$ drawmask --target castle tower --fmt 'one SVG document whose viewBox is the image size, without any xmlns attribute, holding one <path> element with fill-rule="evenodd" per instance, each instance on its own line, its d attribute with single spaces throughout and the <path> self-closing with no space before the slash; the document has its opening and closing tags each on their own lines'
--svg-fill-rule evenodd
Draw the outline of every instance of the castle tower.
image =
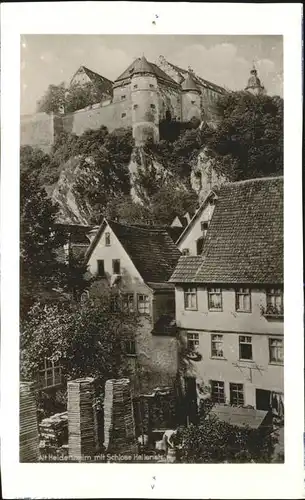
<svg viewBox="0 0 305 500">
<path fill-rule="evenodd" d="M 257 75 L 257 71 L 253 63 L 253 67 L 250 72 L 251 76 L 249 77 L 247 85 L 245 89 L 246 91 L 250 92 L 255 95 L 261 95 L 266 93 L 265 89 Z"/>
<path fill-rule="evenodd" d="M 193 77 L 191 72 L 189 72 L 186 77 L 181 86 L 182 90 L 182 121 L 188 122 L 194 119 L 198 119 L 201 121 L 201 94 L 199 89 Z"/>
<path fill-rule="evenodd" d="M 133 136 L 135 140 L 136 145 L 143 145 L 147 139 L 151 138 L 154 142 L 158 142 L 159 138 L 159 110 L 158 87 L 157 80 L 153 66 L 143 56 L 136 60 L 133 66 L 131 81 L 131 95 L 132 117 Z"/>
</svg>

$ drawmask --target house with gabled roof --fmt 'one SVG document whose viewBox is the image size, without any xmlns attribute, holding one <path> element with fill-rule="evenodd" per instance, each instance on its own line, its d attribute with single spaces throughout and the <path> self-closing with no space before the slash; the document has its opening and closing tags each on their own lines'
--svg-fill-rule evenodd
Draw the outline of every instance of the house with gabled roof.
<svg viewBox="0 0 305 500">
<path fill-rule="evenodd" d="M 93 85 L 96 91 L 99 96 L 101 101 L 112 97 L 112 90 L 113 82 L 107 78 L 94 71 L 91 70 L 85 66 L 81 66 L 76 72 L 71 79 L 70 83 L 70 87 L 73 87 L 73 85 L 84 85 L 90 83 Z"/>
<path fill-rule="evenodd" d="M 283 354 L 284 344 L 283 317 L 284 313 L 283 290 L 283 177 L 272 177 L 224 184 L 219 189 L 202 250 L 200 255 L 181 256 L 169 281 L 175 284 L 176 318 L 181 344 L 185 349 L 186 366 L 184 376 L 186 390 L 198 394 L 188 399 L 193 401 L 200 395 L 211 398 L 217 404 L 226 404 L 236 406 L 250 406 L 258 410 L 268 410 L 282 418 L 284 409 L 283 384 Z"/>
<path fill-rule="evenodd" d="M 168 282 L 181 254 L 173 241 L 165 229 L 124 225 L 117 222 L 104 219 L 101 225 L 93 229 L 89 234 L 91 242 L 86 254 L 85 261 L 87 265 L 88 272 L 94 278 L 88 291 L 90 297 L 97 297 L 102 295 L 106 288 L 115 289 L 121 299 L 122 306 L 131 312 L 136 312 L 140 318 L 140 326 L 136 328 L 134 343 L 128 340 L 126 347 L 126 354 L 135 375 L 133 381 L 133 389 L 137 394 L 146 392 L 160 386 L 173 386 L 177 373 L 177 347 L 175 321 L 175 294 L 174 285 Z"/>
<path fill-rule="evenodd" d="M 176 243 L 179 249 L 183 255 L 200 255 L 202 252 L 205 239 L 212 216 L 217 198 L 216 190 L 210 190 L 210 191 L 197 210 L 184 228 L 177 240 Z"/>
</svg>

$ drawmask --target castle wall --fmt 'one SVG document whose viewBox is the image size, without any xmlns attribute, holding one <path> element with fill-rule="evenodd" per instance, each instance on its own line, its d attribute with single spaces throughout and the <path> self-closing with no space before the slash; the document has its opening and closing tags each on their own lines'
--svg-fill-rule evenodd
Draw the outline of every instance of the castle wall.
<svg viewBox="0 0 305 500">
<path fill-rule="evenodd" d="M 20 129 L 20 146 L 27 145 L 39 148 L 48 153 L 49 153 L 54 142 L 54 137 L 56 133 L 60 132 L 62 126 L 61 123 L 61 117 L 52 114 L 38 113 L 33 115 L 21 116 Z"/>
<path fill-rule="evenodd" d="M 131 117 L 131 104 L 130 99 L 126 99 L 126 100 L 114 103 L 106 104 L 97 106 L 93 106 L 89 109 L 80 110 L 63 117 L 63 127 L 66 132 L 73 133 L 80 136 L 85 130 L 90 129 L 94 130 L 99 128 L 103 125 L 107 127 L 110 132 L 117 128 L 122 127 L 126 128 L 132 126 Z"/>
<path fill-rule="evenodd" d="M 172 119 L 176 119 L 178 121 L 182 120 L 181 99 L 181 92 L 177 90 L 172 87 L 165 85 L 159 84 L 159 89 L 158 93 L 159 101 L 159 121 L 165 120 L 166 116 L 166 112 L 169 111 Z"/>
<path fill-rule="evenodd" d="M 202 87 L 201 90 L 200 98 L 201 102 L 201 108 L 203 111 L 203 118 L 207 121 L 213 122 L 217 121 L 216 105 L 217 101 L 221 96 L 222 95 L 210 89 Z"/>
</svg>

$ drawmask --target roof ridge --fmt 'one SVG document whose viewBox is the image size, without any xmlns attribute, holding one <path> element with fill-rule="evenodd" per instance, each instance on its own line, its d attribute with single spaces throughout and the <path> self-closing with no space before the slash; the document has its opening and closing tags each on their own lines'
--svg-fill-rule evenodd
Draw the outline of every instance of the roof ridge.
<svg viewBox="0 0 305 500">
<path fill-rule="evenodd" d="M 131 224 L 124 224 L 120 222 L 115 221 L 110 219 L 106 219 L 109 224 L 114 224 L 122 226 L 120 227 L 125 227 L 138 230 L 138 231 L 151 232 L 156 232 L 168 234 L 167 230 L 164 228 L 150 228 L 148 227 L 146 228 Z"/>
<path fill-rule="evenodd" d="M 281 176 L 265 176 L 267 177 L 262 177 L 256 178 L 246 179 L 238 181 L 234 181 L 225 183 L 222 185 L 224 186 L 240 184 L 244 184 L 248 183 L 261 181 L 276 180 L 282 179 L 285 177 Z"/>
</svg>

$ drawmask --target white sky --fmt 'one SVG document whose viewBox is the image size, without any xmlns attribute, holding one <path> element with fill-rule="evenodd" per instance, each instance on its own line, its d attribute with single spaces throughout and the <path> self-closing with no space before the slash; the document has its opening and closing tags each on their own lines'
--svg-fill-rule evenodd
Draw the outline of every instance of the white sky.
<svg viewBox="0 0 305 500">
<path fill-rule="evenodd" d="M 171 35 L 21 35 L 21 114 L 35 113 L 36 103 L 50 84 L 58 84 L 63 81 L 68 82 L 79 66 L 84 65 L 91 69 L 112 80 L 119 76 L 134 59 L 144 54 L 148 60 L 155 62 L 161 54 L 170 61 L 184 68 L 190 66 L 201 76 L 217 84 L 236 90 L 244 88 L 248 78 L 250 69 L 254 60 L 257 67 L 259 76 L 270 95 L 283 95 L 283 43 L 282 36 L 242 35 L 235 36 Z"/>
</svg>

